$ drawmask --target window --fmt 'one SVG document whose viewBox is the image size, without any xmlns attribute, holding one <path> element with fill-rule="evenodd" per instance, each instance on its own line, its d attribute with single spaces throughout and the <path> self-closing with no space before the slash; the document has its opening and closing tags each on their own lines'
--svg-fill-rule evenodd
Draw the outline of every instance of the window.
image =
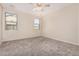
<svg viewBox="0 0 79 59">
<path fill-rule="evenodd" d="M 40 28 L 40 19 L 39 18 L 35 18 L 34 21 L 34 29 L 39 30 Z"/>
<path fill-rule="evenodd" d="M 17 28 L 17 16 L 15 14 L 6 12 L 5 15 L 5 19 L 6 17 L 5 22 L 5 29 L 8 30 L 16 30 Z"/>
</svg>

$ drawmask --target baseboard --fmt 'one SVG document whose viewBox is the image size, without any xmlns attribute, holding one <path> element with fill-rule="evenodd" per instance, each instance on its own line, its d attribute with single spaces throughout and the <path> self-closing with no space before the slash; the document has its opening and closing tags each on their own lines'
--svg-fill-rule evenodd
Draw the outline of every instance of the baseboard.
<svg viewBox="0 0 79 59">
<path fill-rule="evenodd" d="M 36 38 L 43 37 L 41 36 L 33 36 L 35 37 L 31 37 L 23 38 L 11 40 L 3 40 L 2 42 L 14 41 L 18 40 L 27 39 Z"/>
<path fill-rule="evenodd" d="M 79 46 L 79 44 L 66 41 L 62 40 L 57 40 L 56 38 L 52 38 L 44 36 L 46 38 L 47 38 L 59 41 L 64 42 L 70 44 Z"/>
<path fill-rule="evenodd" d="M 29 39 L 34 38 L 32 39 L 36 38 L 45 37 L 46 38 L 55 40 L 63 42 L 74 45 L 78 45 L 79 47 L 79 44 L 68 42 L 69 41 L 57 40 L 56 38 L 52 38 L 44 36 L 36 36 L 34 37 L 24 38 L 12 40 L 9 41 L 14 41 L 24 39 Z M 1 43 L 0 41 L 0 46 L 2 43 L 3 42 L 8 42 L 6 41 L 2 41 Z"/>
</svg>

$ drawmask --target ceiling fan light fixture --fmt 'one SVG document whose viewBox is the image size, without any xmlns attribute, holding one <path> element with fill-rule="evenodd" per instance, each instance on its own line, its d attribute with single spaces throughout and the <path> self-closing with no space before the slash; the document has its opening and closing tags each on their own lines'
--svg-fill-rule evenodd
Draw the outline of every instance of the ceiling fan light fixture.
<svg viewBox="0 0 79 59">
<path fill-rule="evenodd" d="M 34 3 L 33 6 L 33 11 L 32 9 L 33 13 L 34 14 L 38 14 L 36 15 L 40 14 L 43 14 L 44 9 L 47 7 L 49 7 L 49 4 L 41 3 Z"/>
</svg>

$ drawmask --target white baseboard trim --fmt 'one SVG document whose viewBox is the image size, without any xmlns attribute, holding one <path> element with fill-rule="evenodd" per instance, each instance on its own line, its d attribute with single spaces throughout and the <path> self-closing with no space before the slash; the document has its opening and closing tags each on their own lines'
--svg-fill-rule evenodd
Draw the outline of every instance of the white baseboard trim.
<svg viewBox="0 0 79 59">
<path fill-rule="evenodd" d="M 31 37 L 27 37 L 18 39 L 8 40 L 2 40 L 2 42 L 12 41 L 19 40 L 26 39 L 35 38 L 42 37 L 40 36 L 35 36 Z"/>
<path fill-rule="evenodd" d="M 44 37 L 51 39 L 52 39 L 63 42 L 70 44 L 79 46 L 79 44 L 66 41 L 62 40 L 57 40 L 56 38 L 52 38 L 45 36 Z"/>
</svg>

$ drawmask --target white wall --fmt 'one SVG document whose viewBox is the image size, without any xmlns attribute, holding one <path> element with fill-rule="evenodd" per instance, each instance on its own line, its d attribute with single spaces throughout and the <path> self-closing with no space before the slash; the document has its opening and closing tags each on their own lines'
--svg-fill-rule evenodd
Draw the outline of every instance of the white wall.
<svg viewBox="0 0 79 59">
<path fill-rule="evenodd" d="M 21 11 L 14 10 L 10 9 L 11 10 L 5 10 L 4 8 L 3 15 L 3 40 L 1 41 L 7 41 L 21 39 L 26 38 L 35 37 L 40 35 L 40 31 L 34 31 L 33 28 L 33 16 L 30 14 L 21 12 Z M 17 25 L 18 29 L 16 30 L 5 30 L 5 12 L 7 11 L 17 14 L 18 18 L 18 27 Z"/>
<path fill-rule="evenodd" d="M 77 39 L 78 35 L 77 37 L 78 30 L 79 31 L 77 27 L 77 23 L 78 25 L 77 20 L 79 20 L 78 17 L 78 11 L 77 6 L 79 5 L 75 4 L 72 4 L 72 5 L 64 7 L 64 8 L 53 13 L 53 12 L 50 13 L 45 16 L 43 22 L 44 22 L 43 27 L 43 36 L 54 39 L 61 41 L 67 42 L 70 43 L 79 45 L 79 41 L 78 43 L 79 39 Z"/>
</svg>

